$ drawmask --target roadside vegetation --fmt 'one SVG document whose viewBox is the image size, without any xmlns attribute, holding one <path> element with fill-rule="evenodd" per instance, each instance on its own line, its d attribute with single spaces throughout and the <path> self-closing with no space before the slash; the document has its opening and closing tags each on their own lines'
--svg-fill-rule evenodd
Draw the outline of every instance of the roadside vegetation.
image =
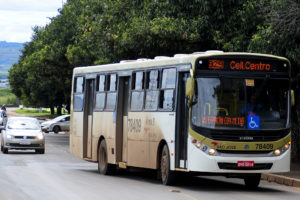
<svg viewBox="0 0 300 200">
<path fill-rule="evenodd" d="M 50 110 L 49 108 L 45 109 L 37 109 L 39 108 L 33 109 L 35 108 L 28 109 L 24 108 L 26 109 L 18 109 L 13 112 L 15 112 L 19 114 L 22 114 L 30 116 L 49 116 L 54 117 L 58 115 L 56 112 L 52 115 Z M 68 112 L 64 110 L 63 110 L 61 114 L 68 114 Z"/>
<path fill-rule="evenodd" d="M 52 18 L 50 23 L 44 27 L 35 27 L 32 40 L 26 44 L 18 61 L 9 71 L 9 80 L 13 93 L 27 106 L 51 108 L 51 114 L 54 114 L 54 107 L 60 115 L 63 104 L 69 111 L 72 73 L 74 67 L 109 63 L 124 60 L 142 58 L 152 58 L 157 55 L 172 56 L 177 53 L 190 53 L 198 51 L 215 50 L 242 52 L 252 52 L 267 53 L 286 57 L 292 62 L 293 88 L 296 92 L 297 105 L 293 112 L 293 146 L 295 154 L 300 160 L 300 140 L 299 136 L 300 112 L 300 98 L 297 80 L 300 66 L 300 0 L 192 0 L 188 1 L 162 0 L 126 0 L 122 1 L 102 0 L 69 0 L 64 5 L 57 16 Z"/>
<path fill-rule="evenodd" d="M 16 106 L 18 103 L 17 97 L 12 93 L 11 89 L 7 88 L 0 88 L 0 106 L 4 105 L 9 106 Z"/>
</svg>

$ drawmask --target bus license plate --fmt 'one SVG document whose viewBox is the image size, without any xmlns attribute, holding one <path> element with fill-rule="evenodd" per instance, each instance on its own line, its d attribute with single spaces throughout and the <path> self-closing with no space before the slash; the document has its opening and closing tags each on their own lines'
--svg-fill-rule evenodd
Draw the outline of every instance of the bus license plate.
<svg viewBox="0 0 300 200">
<path fill-rule="evenodd" d="M 254 161 L 238 161 L 237 163 L 237 167 L 254 167 Z"/>
</svg>

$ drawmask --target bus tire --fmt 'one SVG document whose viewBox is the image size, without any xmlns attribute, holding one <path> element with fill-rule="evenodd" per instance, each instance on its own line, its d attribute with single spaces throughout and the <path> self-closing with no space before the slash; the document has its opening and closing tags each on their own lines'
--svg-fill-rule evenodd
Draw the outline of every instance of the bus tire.
<svg viewBox="0 0 300 200">
<path fill-rule="evenodd" d="M 100 174 L 107 175 L 112 174 L 114 170 L 114 165 L 110 164 L 108 164 L 107 148 L 105 140 L 102 140 L 100 143 L 100 145 L 98 151 L 98 170 Z"/>
<path fill-rule="evenodd" d="M 165 185 L 173 185 L 175 183 L 175 179 L 176 177 L 175 172 L 170 170 L 170 156 L 169 152 L 168 147 L 167 145 L 164 145 L 161 155 L 161 160 L 160 165 L 161 175 L 162 183 Z"/>
<path fill-rule="evenodd" d="M 261 174 L 252 174 L 254 175 L 244 177 L 244 182 L 247 188 L 252 189 L 253 189 L 257 188 L 260 182 L 261 178 Z"/>
</svg>

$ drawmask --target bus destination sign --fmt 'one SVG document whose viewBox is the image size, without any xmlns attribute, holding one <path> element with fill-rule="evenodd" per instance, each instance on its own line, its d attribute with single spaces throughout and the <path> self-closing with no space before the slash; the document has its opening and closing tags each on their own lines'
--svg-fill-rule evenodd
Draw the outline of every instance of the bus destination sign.
<svg viewBox="0 0 300 200">
<path fill-rule="evenodd" d="M 276 61 L 276 60 L 265 59 L 261 60 L 255 59 L 240 59 L 220 58 L 202 59 L 201 58 L 197 60 L 197 64 L 196 68 L 199 70 L 225 71 L 238 71 L 259 72 L 287 72 L 289 71 L 287 62 L 282 61 L 280 60 Z"/>
<path fill-rule="evenodd" d="M 228 68 L 233 71 L 239 70 L 240 71 L 270 71 L 271 69 L 271 64 L 269 63 L 265 63 L 261 61 L 259 62 L 248 61 L 244 61 L 230 60 L 228 64 L 227 62 L 227 65 L 230 65 L 225 68 L 229 69 Z M 225 62 L 224 60 L 219 60 L 211 59 L 213 60 L 208 60 L 208 68 L 211 69 L 224 69 L 225 67 Z"/>
</svg>

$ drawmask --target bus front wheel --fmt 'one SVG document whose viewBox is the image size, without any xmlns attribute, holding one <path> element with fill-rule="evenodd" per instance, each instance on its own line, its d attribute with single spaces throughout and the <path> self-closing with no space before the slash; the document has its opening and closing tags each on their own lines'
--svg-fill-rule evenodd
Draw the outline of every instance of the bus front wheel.
<svg viewBox="0 0 300 200">
<path fill-rule="evenodd" d="M 108 161 L 107 148 L 105 140 L 102 140 L 100 143 L 100 145 L 98 151 L 98 170 L 100 174 L 107 175 L 112 174 L 114 169 L 114 165 L 110 164 L 108 164 Z"/>
<path fill-rule="evenodd" d="M 244 182 L 247 188 L 253 189 L 257 188 L 260 182 L 261 178 L 261 174 L 255 174 L 253 175 L 244 177 Z"/>
<path fill-rule="evenodd" d="M 160 165 L 161 175 L 162 183 L 165 185 L 173 185 L 175 182 L 175 172 L 171 171 L 170 168 L 170 156 L 169 151 L 167 145 L 164 145 L 161 156 L 161 161 Z"/>
</svg>

